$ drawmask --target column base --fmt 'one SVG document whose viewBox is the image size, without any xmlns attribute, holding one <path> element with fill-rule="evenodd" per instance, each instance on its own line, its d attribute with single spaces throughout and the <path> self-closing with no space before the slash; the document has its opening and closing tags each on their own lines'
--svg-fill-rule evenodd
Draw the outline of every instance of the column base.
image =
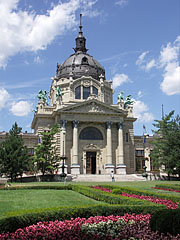
<svg viewBox="0 0 180 240">
<path fill-rule="evenodd" d="M 72 164 L 71 167 L 71 174 L 74 175 L 79 175 L 80 173 L 80 165 L 76 164 Z"/>
<path fill-rule="evenodd" d="M 116 174 L 122 175 L 126 175 L 126 165 L 122 164 L 118 164 L 116 167 Z"/>
<path fill-rule="evenodd" d="M 112 170 L 114 174 L 114 168 L 115 168 L 113 164 L 106 164 L 105 166 L 106 174 L 111 174 Z"/>
</svg>

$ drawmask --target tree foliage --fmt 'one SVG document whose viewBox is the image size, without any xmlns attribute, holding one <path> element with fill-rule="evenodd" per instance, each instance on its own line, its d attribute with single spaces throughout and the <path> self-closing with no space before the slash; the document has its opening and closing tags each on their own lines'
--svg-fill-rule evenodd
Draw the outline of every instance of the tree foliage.
<svg viewBox="0 0 180 240">
<path fill-rule="evenodd" d="M 11 178 L 11 182 L 16 180 L 17 176 L 22 176 L 24 172 L 29 170 L 30 163 L 29 162 L 28 150 L 26 146 L 24 146 L 24 143 L 21 135 L 20 135 L 22 128 L 18 127 L 16 121 L 14 125 L 13 125 L 11 130 L 6 135 L 6 139 L 0 145 L 0 173 L 5 175 L 6 176 Z"/>
<path fill-rule="evenodd" d="M 153 151 L 151 153 L 151 158 L 152 156 L 154 166 L 159 168 L 163 165 L 169 176 L 175 169 L 180 176 L 180 117 L 178 114 L 175 118 L 174 115 L 174 111 L 171 111 L 170 113 L 160 120 L 155 120 L 155 123 L 152 125 L 158 129 L 152 132 L 156 133 L 154 135 L 154 139 L 153 143 L 154 147 Z"/>
<path fill-rule="evenodd" d="M 39 170 L 43 175 L 44 177 L 45 173 L 53 173 L 56 168 L 57 170 L 59 160 L 60 160 L 58 155 L 57 157 L 56 148 L 56 147 L 54 143 L 54 136 L 59 130 L 59 129 L 58 125 L 54 125 L 51 129 L 50 131 L 40 133 L 41 137 L 41 143 L 36 146 L 35 150 L 35 154 L 33 158 L 34 168 L 34 170 L 38 172 Z"/>
</svg>

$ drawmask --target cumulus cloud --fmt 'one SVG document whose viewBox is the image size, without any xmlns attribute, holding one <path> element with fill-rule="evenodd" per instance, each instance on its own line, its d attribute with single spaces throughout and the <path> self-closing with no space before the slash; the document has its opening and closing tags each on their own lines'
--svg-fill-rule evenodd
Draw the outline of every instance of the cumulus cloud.
<svg viewBox="0 0 180 240">
<path fill-rule="evenodd" d="M 136 62 L 136 65 L 140 67 L 142 69 L 146 71 L 147 71 L 151 70 L 154 66 L 156 69 L 160 69 L 164 70 L 162 75 L 163 79 L 161 83 L 160 84 L 160 88 L 165 94 L 169 95 L 180 94 L 180 68 L 179 64 L 180 52 L 180 37 L 179 35 L 173 43 L 167 43 L 167 45 L 166 46 L 162 46 L 161 49 L 159 56 L 156 61 L 154 58 L 149 61 L 147 61 L 146 57 L 149 52 L 150 51 L 146 51 L 141 54 L 138 58 Z"/>
<path fill-rule="evenodd" d="M 13 115 L 23 117 L 23 116 L 27 116 L 31 111 L 32 107 L 32 104 L 30 102 L 24 101 L 20 101 L 18 102 L 13 102 L 11 107 L 10 110 Z"/>
<path fill-rule="evenodd" d="M 76 25 L 76 21 L 75 12 L 81 7 L 86 9 L 91 8 L 95 1 L 91 0 L 70 0 L 67 2 L 59 2 L 59 4 L 55 5 L 43 15 L 39 15 L 32 11 L 22 10 L 18 8 L 18 4 L 20 0 L 5 0 L 7 1 L 0 0 L 0 10 L 1 8 L 0 20 L 1 24 L 0 25 L 0 67 L 6 67 L 9 58 L 19 53 L 27 51 L 36 51 L 45 49 L 55 38 L 58 35 L 62 35 L 68 30 L 72 28 Z"/>
<path fill-rule="evenodd" d="M 10 95 L 4 88 L 0 88 L 0 110 L 6 106 L 6 104 L 8 101 L 10 97 Z"/>
<path fill-rule="evenodd" d="M 129 77 L 125 74 L 117 74 L 113 77 L 112 82 L 113 80 L 113 85 L 114 89 L 118 87 L 124 83 L 130 82 L 130 81 Z"/>
<path fill-rule="evenodd" d="M 180 94 L 180 68 L 179 63 L 180 53 L 179 48 L 180 50 L 180 36 L 178 36 L 176 40 L 172 43 L 168 43 L 165 47 L 163 46 L 161 51 L 160 54 L 159 63 L 160 61 L 160 67 L 163 67 L 164 69 L 163 77 L 163 81 L 161 82 L 160 87 L 163 92 L 168 95 Z"/>
<path fill-rule="evenodd" d="M 137 100 L 134 103 L 134 110 L 133 108 L 134 113 L 134 117 L 138 118 L 137 119 L 137 121 L 142 122 L 150 122 L 154 120 L 154 117 L 152 113 L 148 111 L 150 110 L 149 109 L 148 107 L 143 101 Z"/>
</svg>

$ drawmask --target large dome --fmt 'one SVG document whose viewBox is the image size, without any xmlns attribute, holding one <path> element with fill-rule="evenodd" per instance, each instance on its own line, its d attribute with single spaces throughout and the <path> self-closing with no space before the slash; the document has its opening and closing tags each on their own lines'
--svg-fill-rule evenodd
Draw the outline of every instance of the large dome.
<svg viewBox="0 0 180 240">
<path fill-rule="evenodd" d="M 62 65 L 58 65 L 58 67 L 57 74 L 58 78 L 69 78 L 69 74 L 72 72 L 73 73 L 73 77 L 74 79 L 78 78 L 82 76 L 90 76 L 94 78 L 95 79 L 99 80 L 99 76 L 102 74 L 104 77 L 105 75 L 105 71 L 103 67 L 91 56 L 89 54 L 81 52 L 76 52 L 76 53 L 71 55 Z"/>
<path fill-rule="evenodd" d="M 99 77 L 102 73 L 105 79 L 105 71 L 103 67 L 94 58 L 88 54 L 87 55 L 86 43 L 86 39 L 83 35 L 81 23 L 80 21 L 80 27 L 79 25 L 80 30 L 78 35 L 76 39 L 76 48 L 74 48 L 75 53 L 70 56 L 63 64 L 58 64 L 57 67 L 57 77 L 60 78 L 69 78 L 70 73 L 72 73 L 74 79 L 80 78 L 82 76 L 90 76 L 99 81 Z"/>
</svg>

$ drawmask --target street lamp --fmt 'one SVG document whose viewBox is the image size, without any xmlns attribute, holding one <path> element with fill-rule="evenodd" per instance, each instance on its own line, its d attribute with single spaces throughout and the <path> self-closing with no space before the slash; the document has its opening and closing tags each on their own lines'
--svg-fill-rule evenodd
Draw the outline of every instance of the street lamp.
<svg viewBox="0 0 180 240">
<path fill-rule="evenodd" d="M 60 175 L 61 178 L 64 182 L 64 180 L 67 175 L 64 171 L 65 167 L 65 162 L 66 158 L 64 152 L 65 152 L 64 149 L 65 145 L 64 147 L 65 143 L 64 142 L 65 134 L 64 132 L 63 135 L 63 153 L 61 158 L 60 158 L 62 161 L 62 168 L 61 166 L 62 170 L 62 173 Z"/>
</svg>

